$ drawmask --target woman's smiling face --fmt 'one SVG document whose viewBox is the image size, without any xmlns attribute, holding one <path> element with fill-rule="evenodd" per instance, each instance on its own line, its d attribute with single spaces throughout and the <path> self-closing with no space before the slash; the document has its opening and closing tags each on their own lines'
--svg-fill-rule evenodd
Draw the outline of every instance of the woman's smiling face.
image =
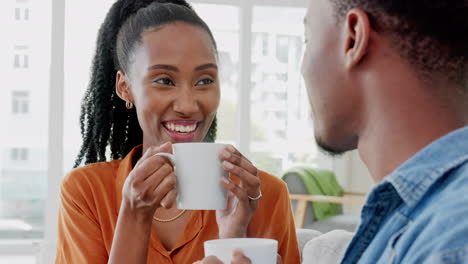
<svg viewBox="0 0 468 264">
<path fill-rule="evenodd" d="M 217 58 L 214 44 L 208 33 L 200 27 L 180 22 L 165 25 L 145 31 L 142 35 L 141 42 L 135 45 L 133 52 L 130 58 L 128 70 L 126 74 L 119 72 L 117 78 L 117 93 L 123 99 L 134 104 L 136 108 L 139 123 L 143 131 L 143 146 L 159 145 L 168 141 L 175 143 L 182 142 L 198 142 L 203 140 L 209 129 L 215 117 L 220 101 L 220 90 L 218 76 Z"/>
</svg>

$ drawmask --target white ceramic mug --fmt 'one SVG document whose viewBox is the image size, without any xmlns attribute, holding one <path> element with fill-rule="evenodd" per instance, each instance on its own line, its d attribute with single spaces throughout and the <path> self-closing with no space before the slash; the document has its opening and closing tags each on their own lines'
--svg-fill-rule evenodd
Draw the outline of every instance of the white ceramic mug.
<svg viewBox="0 0 468 264">
<path fill-rule="evenodd" d="M 235 249 L 241 249 L 246 257 L 247 257 L 251 260 L 252 264 L 276 264 L 277 259 L 278 245 L 277 241 L 272 239 L 250 238 L 237 238 L 233 239 L 222 239 L 206 241 L 204 244 L 205 256 L 214 256 L 221 260 L 224 263 L 231 263 L 232 251 Z"/>
<path fill-rule="evenodd" d="M 155 155 L 167 157 L 175 167 L 175 172 L 177 180 L 177 208 L 191 210 L 225 210 L 227 202 L 227 192 L 221 183 L 222 177 L 228 177 L 228 173 L 222 168 L 222 162 L 219 156 L 226 146 L 225 144 L 211 143 L 177 143 L 173 145 L 173 154 L 165 153 L 159 153 Z"/>
</svg>

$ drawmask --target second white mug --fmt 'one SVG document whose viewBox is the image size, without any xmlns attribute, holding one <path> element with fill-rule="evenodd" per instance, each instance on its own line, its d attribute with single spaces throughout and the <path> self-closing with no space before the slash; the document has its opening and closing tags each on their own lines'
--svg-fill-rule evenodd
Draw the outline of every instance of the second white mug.
<svg viewBox="0 0 468 264">
<path fill-rule="evenodd" d="M 249 258 L 253 264 L 275 264 L 277 261 L 278 241 L 272 239 L 252 238 L 235 238 L 233 239 L 221 239 L 205 241 L 204 244 L 205 256 L 214 256 L 221 260 L 224 263 L 231 263 L 231 259 L 232 251 L 237 248 L 242 250 L 245 256 Z"/>
</svg>

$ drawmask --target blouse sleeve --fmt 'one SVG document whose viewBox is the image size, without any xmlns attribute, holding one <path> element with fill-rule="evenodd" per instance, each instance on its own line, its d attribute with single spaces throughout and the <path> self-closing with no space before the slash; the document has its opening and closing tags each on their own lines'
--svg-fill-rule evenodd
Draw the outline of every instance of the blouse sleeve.
<svg viewBox="0 0 468 264">
<path fill-rule="evenodd" d="M 104 245 L 102 234 L 99 224 L 93 212 L 92 191 L 88 183 L 80 172 L 75 170 L 62 182 L 61 189 L 61 206 L 59 211 L 58 228 L 58 236 L 56 256 L 56 264 L 66 264 L 97 263 L 95 264 L 107 263 L 108 259 L 108 254 Z"/>
<path fill-rule="evenodd" d="M 289 197 L 289 193 L 286 185 L 282 185 L 277 205 L 280 210 L 275 210 L 276 214 L 273 218 L 278 220 L 282 222 L 281 225 L 283 227 L 282 238 L 278 241 L 279 253 L 281 256 L 284 264 L 293 264 L 300 263 L 300 258 L 298 244 L 296 234 L 296 230 Z"/>
</svg>

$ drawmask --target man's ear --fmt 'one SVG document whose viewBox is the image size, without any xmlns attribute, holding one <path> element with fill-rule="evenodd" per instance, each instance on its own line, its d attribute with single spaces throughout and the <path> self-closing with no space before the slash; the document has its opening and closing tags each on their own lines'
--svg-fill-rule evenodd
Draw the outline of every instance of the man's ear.
<svg viewBox="0 0 468 264">
<path fill-rule="evenodd" d="M 357 8 L 353 8 L 355 9 L 350 10 L 346 16 L 344 26 L 344 32 L 346 40 L 345 43 L 345 63 L 347 68 L 350 69 L 361 63 L 368 51 L 368 46 L 370 38 L 371 30 L 369 18 L 366 12 Z"/>
<path fill-rule="evenodd" d="M 130 83 L 126 75 L 122 71 L 118 71 L 116 75 L 116 92 L 117 94 L 123 101 L 128 102 L 134 104 L 134 100 L 133 95 L 130 88 Z"/>
</svg>

